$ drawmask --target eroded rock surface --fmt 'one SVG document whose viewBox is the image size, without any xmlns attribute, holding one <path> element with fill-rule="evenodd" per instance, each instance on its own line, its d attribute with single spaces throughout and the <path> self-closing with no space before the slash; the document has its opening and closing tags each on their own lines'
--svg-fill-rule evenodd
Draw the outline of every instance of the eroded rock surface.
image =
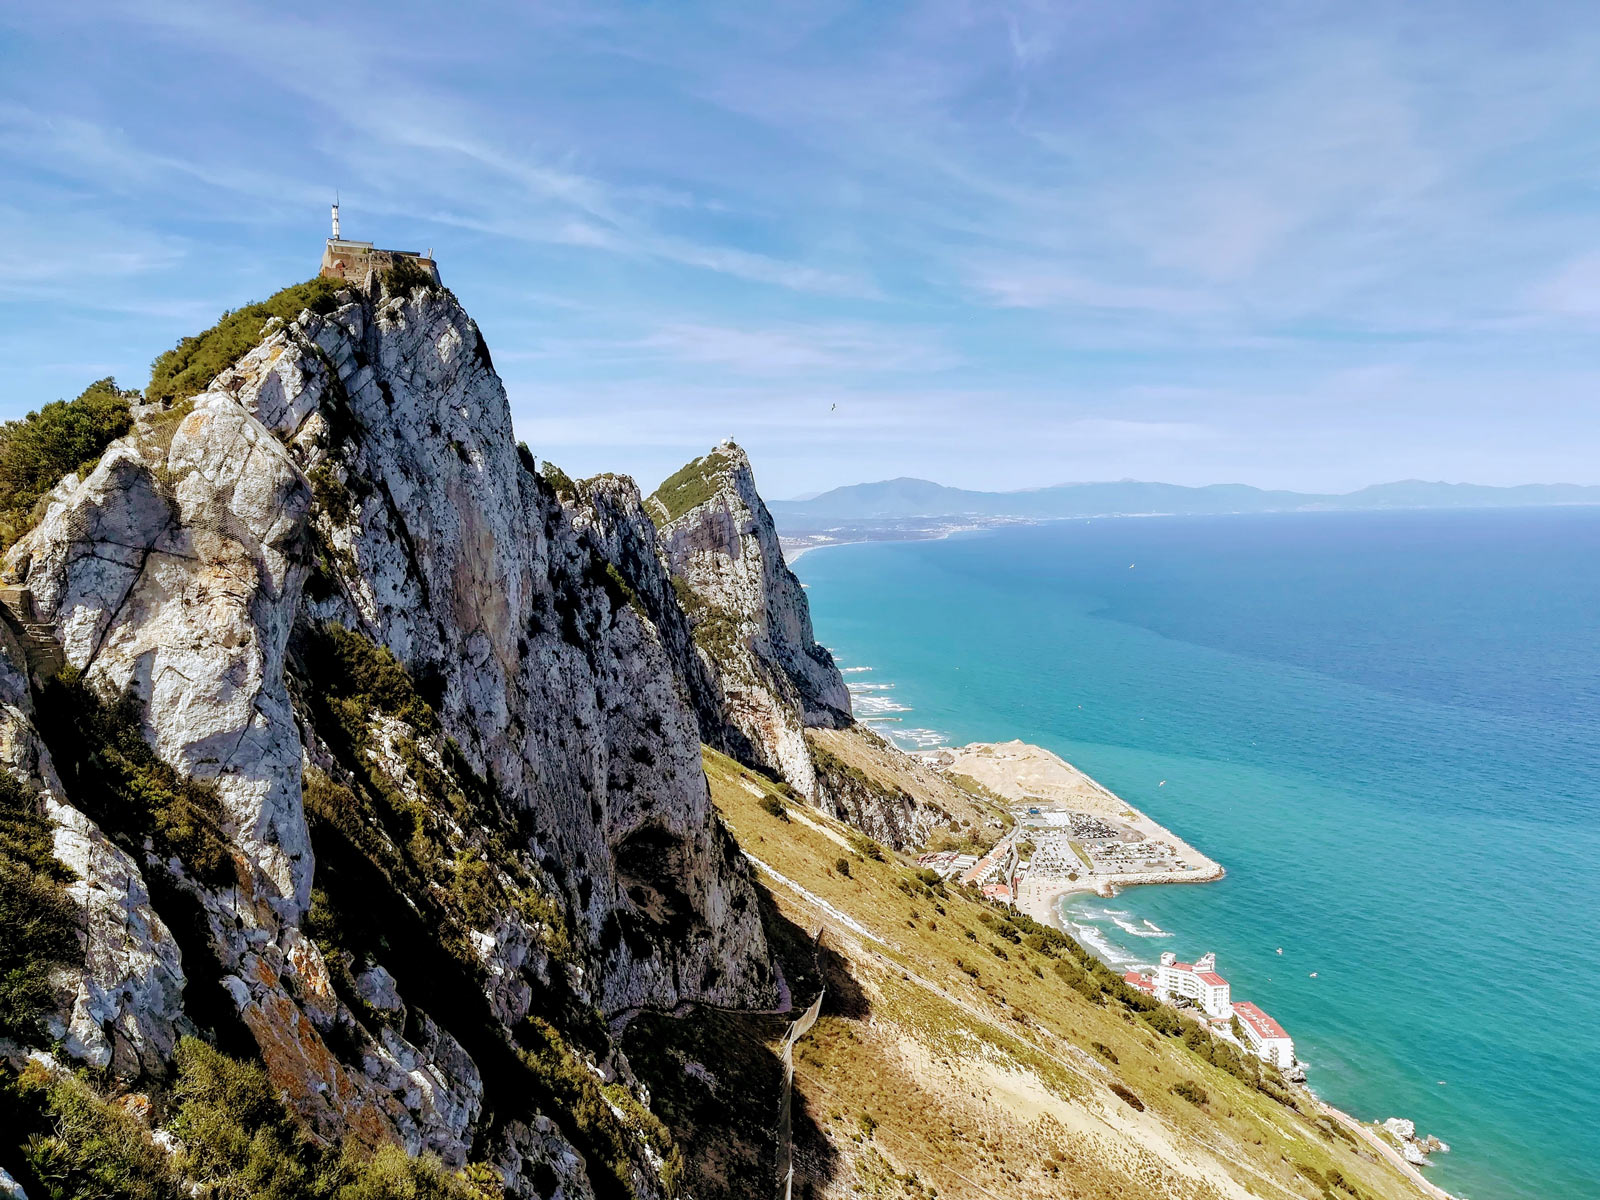
<svg viewBox="0 0 1600 1200">
<path fill-rule="evenodd" d="M 752 763 L 774 771 L 809 798 L 817 797 L 817 779 L 803 733 L 807 727 L 842 727 L 850 723 L 850 700 L 845 684 L 828 651 L 816 642 L 803 589 L 784 561 L 773 520 L 757 491 L 747 455 L 736 444 L 725 442 L 669 479 L 648 501 L 648 510 L 658 523 L 660 553 L 679 590 L 692 624 L 697 648 L 720 687 L 724 721 L 750 742 Z"/>
<path fill-rule="evenodd" d="M 417 284 L 395 294 L 342 292 L 330 311 L 269 324 L 259 344 L 191 403 L 168 413 L 151 410 L 84 475 L 62 480 L 38 525 L 4 559 L 7 583 L 24 588 L 78 683 L 137 712 L 139 730 L 162 764 L 213 789 L 225 855 L 206 869 L 156 853 L 135 827 L 109 838 L 66 795 L 32 722 L 27 671 L 17 645 L 0 646 L 0 745 L 8 770 L 44 793 L 94 950 L 81 972 L 64 972 L 56 1028 L 67 1054 L 128 1079 L 163 1074 L 178 1039 L 195 1028 L 250 1038 L 274 1085 L 321 1136 L 430 1153 L 461 1167 L 478 1143 L 516 1196 L 591 1195 L 570 1114 L 528 1107 L 512 1032 L 534 1016 L 555 1036 L 572 1015 L 700 1001 L 765 1008 L 778 994 L 747 867 L 714 815 L 700 759 L 701 723 L 716 711 L 714 684 L 690 649 L 689 627 L 658 556 L 655 531 L 630 485 L 600 488 L 587 511 L 566 507 L 514 439 L 506 396 L 477 327 L 444 288 Z M 818 659 L 803 692 L 819 721 L 839 702 Z M 631 1133 L 635 1190 L 651 1196 L 659 1166 Z M 769 641 L 782 658 L 810 634 L 776 612 Z M 182 907 L 186 933 L 174 939 L 163 905 Z M 328 645 L 359 656 L 329 676 Z M 580 1060 L 591 1054 L 554 1041 L 545 1053 Z"/>
</svg>

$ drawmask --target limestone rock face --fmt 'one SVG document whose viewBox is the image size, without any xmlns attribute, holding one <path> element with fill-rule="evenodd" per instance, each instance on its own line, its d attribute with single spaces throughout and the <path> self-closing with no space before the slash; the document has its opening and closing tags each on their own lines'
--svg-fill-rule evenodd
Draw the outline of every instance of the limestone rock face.
<svg viewBox="0 0 1600 1200">
<path fill-rule="evenodd" d="M 679 582 L 699 653 L 720 687 L 724 722 L 749 740 L 753 763 L 775 770 L 806 796 L 816 798 L 818 784 L 803 733 L 806 727 L 842 727 L 850 723 L 850 699 L 843 680 L 828 651 L 816 643 L 803 590 L 784 560 L 773 520 L 758 493 L 747 455 L 732 442 L 725 442 L 669 479 L 650 499 L 647 509 L 658 524 L 660 553 L 672 577 Z"/>
<path fill-rule="evenodd" d="M 39 524 L 5 556 L 4 578 L 22 589 L 82 683 L 137 710 L 145 742 L 181 777 L 213 785 L 235 880 L 226 884 L 135 837 L 108 838 L 67 796 L 31 723 L 29 675 L 15 638 L 0 628 L 0 745 L 5 767 L 42 790 L 96 950 L 77 977 L 64 979 L 56 1027 L 68 1055 L 130 1078 L 161 1075 L 200 1009 L 192 954 L 209 962 L 203 1010 L 253 1039 L 273 1085 L 323 1137 L 431 1151 L 452 1167 L 486 1154 L 515 1196 L 591 1194 L 562 1113 L 539 1113 L 507 1079 L 515 1026 L 531 1015 L 673 1007 L 688 1000 L 763 1009 L 778 995 L 748 868 L 715 816 L 700 759 L 701 723 L 719 711 L 714 686 L 697 657 L 649 522 L 630 483 L 596 487 L 588 508 L 568 508 L 514 440 L 507 399 L 477 326 L 437 283 L 400 294 L 341 292 L 331 311 L 267 325 L 262 341 L 185 408 L 146 411 L 91 471 L 58 485 Z M 780 606 L 766 616 L 768 644 L 819 721 L 847 702 L 824 657 L 802 664 L 810 628 Z M 325 911 L 325 888 L 367 879 L 396 887 L 355 910 L 347 929 Z M 334 628 L 364 650 L 373 678 L 330 677 L 323 649 Z M 361 685 L 396 701 L 392 712 L 337 706 L 326 692 Z M 646 1150 L 629 1167 L 641 1197 L 659 1191 Z M 161 896 L 182 900 L 187 923 L 175 941 Z M 457 971 L 443 987 L 418 962 Z"/>
<path fill-rule="evenodd" d="M 819 785 L 819 805 L 836 817 L 896 850 L 911 850 L 925 842 L 935 829 L 945 826 L 952 813 L 937 803 L 940 782 L 930 770 L 860 724 L 847 730 L 811 731 L 807 736 Z"/>
<path fill-rule="evenodd" d="M 740 760 L 750 761 L 757 753 L 744 732 L 727 721 L 721 675 L 709 659 L 698 653 L 690 620 L 680 602 L 678 588 L 665 565 L 656 527 L 648 516 L 635 482 L 625 476 L 603 475 L 578 482 L 572 508 L 575 526 L 591 532 L 608 561 L 614 565 L 657 630 L 689 703 L 698 719 L 702 741 Z"/>
<path fill-rule="evenodd" d="M 52 981 L 60 1009 L 48 1020 L 48 1032 L 70 1056 L 125 1077 L 160 1071 L 182 1035 L 195 1029 L 181 1006 L 186 981 L 177 944 L 151 903 L 140 865 L 110 841 L 93 821 L 64 801 L 64 792 L 50 757 L 33 724 L 33 706 L 21 649 L 7 631 L 0 627 L 0 767 L 41 798 L 45 815 L 54 827 L 54 854 L 76 877 L 67 887 L 68 896 L 83 916 L 81 929 L 82 965 L 59 969 Z"/>
<path fill-rule="evenodd" d="M 39 620 L 54 626 L 68 662 L 93 685 L 119 693 L 131 687 L 144 701 L 146 729 L 159 755 L 185 774 L 215 781 L 236 845 L 248 861 L 266 902 L 285 920 L 296 920 L 309 900 L 312 861 L 299 793 L 299 740 L 283 680 L 284 655 L 304 573 L 297 561 L 311 491 L 285 448 L 260 422 L 225 395 L 209 394 L 198 399 L 190 413 L 115 443 L 85 480 L 50 506 L 44 520 L 6 558 L 11 571 L 25 576 Z"/>
</svg>

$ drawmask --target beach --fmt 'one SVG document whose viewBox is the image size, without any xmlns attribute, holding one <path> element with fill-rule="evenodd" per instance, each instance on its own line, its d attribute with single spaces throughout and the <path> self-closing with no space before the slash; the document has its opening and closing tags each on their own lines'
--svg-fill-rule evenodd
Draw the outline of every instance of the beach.
<svg viewBox="0 0 1600 1200">
<path fill-rule="evenodd" d="M 909 750 L 1019 739 L 1049 748 L 1227 867 L 1214 887 L 1129 887 L 1112 902 L 1079 890 L 1054 899 L 1069 934 L 1122 969 L 1149 969 L 1161 951 L 1216 952 L 1226 972 L 1290 1032 L 1321 1097 L 1366 1119 L 1404 1114 L 1455 1148 L 1426 1171 L 1448 1192 L 1509 1200 L 1600 1194 L 1600 1166 L 1586 1153 L 1584 1075 L 1572 1065 L 1595 1053 L 1600 1017 L 1593 946 L 1600 935 L 1591 864 L 1600 856 L 1600 753 L 1588 703 L 1600 671 L 1595 594 L 1600 518 L 1590 509 L 1535 512 L 1324 514 L 1052 524 L 806 556 L 799 565 L 818 633 L 856 680 L 889 682 L 899 709 L 872 724 Z M 1502 1010 L 1507 978 L 1559 981 L 1527 990 L 1514 1013 Z M 1482 969 L 1483 946 L 1496 946 L 1497 971 Z M 1049 911 L 1052 896 L 1028 897 L 1030 912 Z"/>
<path fill-rule="evenodd" d="M 983 792 L 1011 807 L 1019 822 L 1010 837 L 1020 844 L 1032 842 L 1036 848 L 1020 865 L 1014 902 L 1021 911 L 1042 922 L 1063 928 L 1057 906 L 1062 895 L 1082 890 L 1108 896 L 1123 888 L 1144 885 L 1210 882 L 1224 877 L 1223 866 L 1056 754 L 1039 746 L 1015 740 L 1001 743 L 977 743 L 927 752 L 920 757 L 954 779 L 973 781 Z"/>
</svg>

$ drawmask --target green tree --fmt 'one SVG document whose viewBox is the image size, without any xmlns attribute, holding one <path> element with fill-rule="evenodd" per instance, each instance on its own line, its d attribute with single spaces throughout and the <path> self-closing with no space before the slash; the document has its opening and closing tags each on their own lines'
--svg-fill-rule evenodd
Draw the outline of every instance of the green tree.
<svg viewBox="0 0 1600 1200">
<path fill-rule="evenodd" d="M 130 403 L 140 397 L 137 391 L 120 389 L 110 377 L 92 383 L 74 400 L 53 402 L 22 418 L 0 425 L 0 501 L 0 549 L 7 548 L 31 528 L 36 503 L 70 472 L 90 469 L 113 440 L 127 433 L 132 424 Z"/>
</svg>

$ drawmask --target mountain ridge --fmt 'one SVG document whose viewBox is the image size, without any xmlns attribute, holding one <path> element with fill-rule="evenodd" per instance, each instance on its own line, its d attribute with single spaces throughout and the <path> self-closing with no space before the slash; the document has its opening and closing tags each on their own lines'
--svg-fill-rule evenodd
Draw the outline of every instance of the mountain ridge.
<svg viewBox="0 0 1600 1200">
<path fill-rule="evenodd" d="M 1369 486 L 1346 493 L 1310 493 L 1240 484 L 1182 485 L 1133 480 L 1069 483 L 1001 492 L 959 488 L 913 477 L 899 478 L 837 487 L 806 500 L 769 501 L 773 516 L 788 527 L 816 519 L 888 519 L 973 516 L 1033 519 L 1119 515 L 1217 515 L 1257 512 L 1310 511 L 1364 511 L 1407 508 L 1481 508 L 1600 504 L 1600 486 L 1558 483 L 1497 486 L 1407 479 Z"/>
<path fill-rule="evenodd" d="M 1410 1181 L 1291 1081 L 1135 991 L 1078 943 L 923 868 L 911 854 L 931 840 L 974 846 L 1004 832 L 1009 813 L 853 723 L 844 680 L 821 645 L 743 451 L 728 443 L 691 462 L 647 501 L 625 475 L 573 481 L 513 438 L 508 399 L 477 325 L 439 280 L 391 271 L 236 321 L 183 343 L 199 368 L 96 433 L 98 455 L 61 454 L 39 503 L 15 506 L 18 538 L 0 560 L 0 1137 L 0 1197 L 66 1200 L 730 1200 L 794 1188 L 805 1198 L 972 1196 L 1212 1199 L 1261 1196 L 1415 1197 Z M 780 1036 L 814 1002 L 821 1017 L 797 1049 L 792 1095 Z M 77 403 L 117 407 L 131 394 L 94 389 Z"/>
</svg>

